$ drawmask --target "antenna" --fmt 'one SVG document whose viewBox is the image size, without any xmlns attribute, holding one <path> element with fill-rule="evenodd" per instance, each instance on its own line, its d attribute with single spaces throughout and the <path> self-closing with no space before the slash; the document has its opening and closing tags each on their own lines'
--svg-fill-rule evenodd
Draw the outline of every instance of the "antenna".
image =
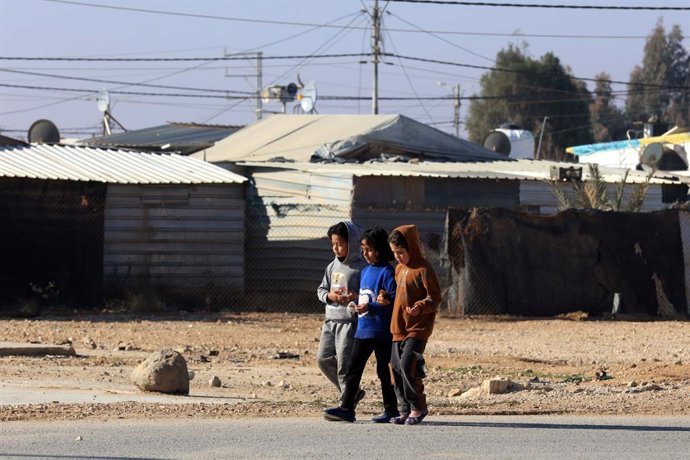
<svg viewBox="0 0 690 460">
<path fill-rule="evenodd" d="M 29 128 L 27 138 L 30 143 L 59 143 L 60 139 L 59 131 L 55 124 L 51 121 L 46 119 L 40 119 L 33 123 Z"/>
<path fill-rule="evenodd" d="M 269 103 L 273 97 L 271 93 L 271 87 L 266 87 L 266 88 L 261 89 L 260 96 L 262 103 Z"/>
<path fill-rule="evenodd" d="M 112 115 L 110 111 L 110 102 L 111 102 L 108 90 L 101 90 L 98 92 L 97 101 L 96 99 L 98 110 L 103 113 L 102 124 L 103 122 L 103 135 L 112 135 L 110 124 L 110 120 L 114 121 L 123 131 L 127 131 Z"/>
<path fill-rule="evenodd" d="M 306 83 L 299 90 L 296 98 L 300 101 L 300 108 L 303 113 L 316 113 L 315 106 L 317 98 L 317 90 L 315 81 L 311 80 Z"/>
<path fill-rule="evenodd" d="M 290 83 L 286 85 L 271 85 L 261 90 L 260 95 L 262 102 L 267 103 L 273 100 L 279 100 L 282 104 L 282 113 L 286 113 L 286 104 L 295 100 L 299 89 L 298 85 L 294 83 Z"/>
</svg>

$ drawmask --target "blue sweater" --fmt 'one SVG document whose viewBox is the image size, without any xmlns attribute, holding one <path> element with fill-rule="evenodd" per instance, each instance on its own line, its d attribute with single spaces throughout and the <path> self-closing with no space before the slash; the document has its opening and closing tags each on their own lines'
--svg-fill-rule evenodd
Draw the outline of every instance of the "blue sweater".
<svg viewBox="0 0 690 460">
<path fill-rule="evenodd" d="M 368 313 L 359 316 L 355 339 L 392 339 L 390 326 L 396 290 L 394 271 L 390 264 L 385 262 L 372 265 L 367 265 L 361 272 L 360 278 L 359 303 L 368 303 Z M 381 305 L 375 301 L 381 288 L 389 294 L 391 304 Z"/>
</svg>

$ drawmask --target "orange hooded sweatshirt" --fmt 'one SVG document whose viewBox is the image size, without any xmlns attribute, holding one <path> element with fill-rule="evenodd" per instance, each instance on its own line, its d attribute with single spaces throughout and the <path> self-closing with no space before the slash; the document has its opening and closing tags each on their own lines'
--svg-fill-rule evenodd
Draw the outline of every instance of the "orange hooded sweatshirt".
<svg viewBox="0 0 690 460">
<path fill-rule="evenodd" d="M 406 239 L 410 258 L 407 265 L 400 264 L 396 265 L 395 276 L 397 287 L 391 323 L 391 332 L 393 336 L 393 341 L 402 341 L 408 338 L 414 338 L 427 341 L 433 330 L 437 308 L 442 299 L 440 288 L 437 277 L 433 269 L 421 252 L 421 245 L 416 226 L 412 225 L 404 225 L 394 229 L 401 233 Z M 409 315 L 406 308 L 411 307 L 417 302 L 420 306 L 420 313 L 416 316 Z"/>
</svg>

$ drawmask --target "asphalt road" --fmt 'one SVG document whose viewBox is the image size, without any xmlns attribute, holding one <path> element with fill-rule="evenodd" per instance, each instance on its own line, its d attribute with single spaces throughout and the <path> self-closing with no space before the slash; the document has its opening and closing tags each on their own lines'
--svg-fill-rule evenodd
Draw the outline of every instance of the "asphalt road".
<svg viewBox="0 0 690 460">
<path fill-rule="evenodd" d="M 6 422 L 0 425 L 0 458 L 44 459 L 80 459 L 89 458 L 112 459 L 205 459 L 378 458 L 493 458 L 527 459 L 582 458 L 617 459 L 688 458 L 690 450 L 690 417 L 633 417 L 511 416 L 431 417 L 424 424 L 417 426 L 376 425 L 366 421 L 349 424 L 312 418 L 235 419 L 215 420 L 202 419 L 133 421 L 129 420 L 44 422 Z"/>
</svg>

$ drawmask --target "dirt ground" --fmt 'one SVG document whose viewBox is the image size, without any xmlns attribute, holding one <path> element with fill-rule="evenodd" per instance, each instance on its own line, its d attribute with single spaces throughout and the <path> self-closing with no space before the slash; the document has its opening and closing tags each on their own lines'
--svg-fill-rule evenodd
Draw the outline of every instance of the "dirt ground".
<svg viewBox="0 0 690 460">
<path fill-rule="evenodd" d="M 319 372 L 315 359 L 322 316 L 298 314 L 220 313 L 147 317 L 106 313 L 88 316 L 81 314 L 68 318 L 46 316 L 32 319 L 0 319 L 0 341 L 58 344 L 71 340 L 79 356 L 73 357 L 0 357 L 1 382 L 6 384 L 37 385 L 71 388 L 134 389 L 129 380 L 132 369 L 152 351 L 168 347 L 182 352 L 195 377 L 190 383 L 190 397 L 178 397 L 181 403 L 145 403 L 132 401 L 68 404 L 55 401 L 41 404 L 0 405 L 0 420 L 54 420 L 92 418 L 98 419 L 154 417 L 320 416 L 321 410 L 337 404 L 338 394 Z M 669 415 L 690 414 L 690 321 L 596 320 L 574 315 L 555 319 L 494 318 L 439 318 L 425 354 L 428 362 L 427 393 L 431 415 L 472 414 L 642 414 Z M 372 357 L 362 380 L 368 396 L 359 405 L 357 417 L 362 421 L 381 411 L 380 395 Z M 471 395 L 465 392 L 496 376 L 507 378 L 516 384 L 507 393 Z M 193 402 L 199 395 L 223 398 L 221 403 Z M 208 383 L 214 375 L 221 379 L 221 387 L 213 387 Z"/>
</svg>

